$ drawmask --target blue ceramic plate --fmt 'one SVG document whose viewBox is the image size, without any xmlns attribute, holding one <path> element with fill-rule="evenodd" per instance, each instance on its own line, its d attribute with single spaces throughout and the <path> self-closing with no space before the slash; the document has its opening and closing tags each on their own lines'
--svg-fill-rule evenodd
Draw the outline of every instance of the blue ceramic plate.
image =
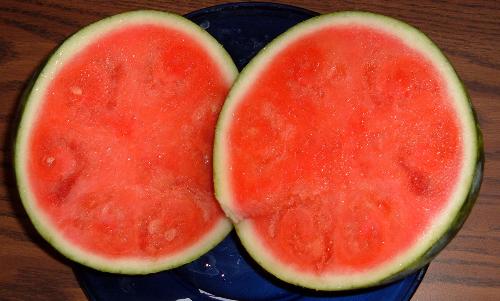
<svg viewBox="0 0 500 301">
<path fill-rule="evenodd" d="M 138 300 L 144 301 L 169 300 L 195 301 L 200 300 L 285 300 L 308 301 L 333 300 L 340 301 L 409 301 L 425 274 L 425 268 L 397 282 L 387 285 L 369 289 L 337 293 L 309 291 L 283 283 L 258 267 L 242 248 L 233 232 L 214 249 L 194 262 L 172 270 L 145 276 L 130 276 L 104 273 L 81 266 L 75 266 L 74 271 L 84 291 L 90 300 L 108 301 L 115 300 L 125 301 Z M 187 14 L 186 17 L 203 27 L 222 44 L 232 57 L 240 71 L 257 52 L 275 37 L 290 27 L 317 14 L 311 11 L 291 6 L 265 3 L 239 3 L 221 5 L 204 9 Z"/>
</svg>

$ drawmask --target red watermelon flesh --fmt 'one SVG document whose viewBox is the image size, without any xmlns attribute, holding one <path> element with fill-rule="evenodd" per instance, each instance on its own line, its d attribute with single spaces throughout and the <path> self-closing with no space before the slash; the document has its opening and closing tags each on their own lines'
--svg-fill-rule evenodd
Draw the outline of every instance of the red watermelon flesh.
<svg viewBox="0 0 500 301">
<path fill-rule="evenodd" d="M 238 99 L 227 135 L 227 162 L 232 198 L 230 209 L 237 219 L 250 221 L 253 229 L 267 251 L 284 263 L 306 273 L 345 273 L 370 269 L 396 257 L 415 243 L 447 204 L 461 172 L 463 151 L 462 131 L 446 82 L 429 59 L 390 33 L 368 26 L 354 24 L 323 28 L 304 35 L 287 45 L 261 70 L 249 89 Z"/>
<path fill-rule="evenodd" d="M 212 58 L 201 43 L 186 31 L 147 23 L 122 26 L 102 35 L 80 51 L 64 64 L 47 88 L 29 137 L 27 170 L 32 191 L 38 206 L 63 236 L 72 244 L 94 254 L 109 258 L 159 258 L 181 251 L 198 241 L 225 218 L 213 196 L 212 173 L 212 144 L 215 122 L 232 80 Z"/>
</svg>

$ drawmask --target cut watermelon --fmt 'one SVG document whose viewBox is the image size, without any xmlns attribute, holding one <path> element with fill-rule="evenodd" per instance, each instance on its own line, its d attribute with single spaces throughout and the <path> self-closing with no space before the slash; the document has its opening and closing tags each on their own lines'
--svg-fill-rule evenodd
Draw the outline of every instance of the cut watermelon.
<svg viewBox="0 0 500 301">
<path fill-rule="evenodd" d="M 462 225 L 477 196 L 482 175 L 483 156 L 481 135 L 465 90 L 451 65 L 435 45 L 422 33 L 403 22 L 375 14 L 359 12 L 340 12 L 311 19 L 294 27 L 279 37 L 258 54 L 242 72 L 229 93 L 217 124 L 214 152 L 214 167 L 216 195 L 225 212 L 233 220 L 242 243 L 254 259 L 272 274 L 289 283 L 320 290 L 340 290 L 372 286 L 397 279 L 425 265 L 446 245 Z"/>
<path fill-rule="evenodd" d="M 99 270 L 121 273 L 144 274 L 171 268 L 193 260 L 221 241 L 232 228 L 213 195 L 212 174 L 212 150 L 215 123 L 230 86 L 238 72 L 225 50 L 206 32 L 183 17 L 155 11 L 136 11 L 113 16 L 86 27 L 65 41 L 49 59 L 27 94 L 15 146 L 15 166 L 19 190 L 24 205 L 34 225 L 46 240 L 67 257 Z"/>
</svg>

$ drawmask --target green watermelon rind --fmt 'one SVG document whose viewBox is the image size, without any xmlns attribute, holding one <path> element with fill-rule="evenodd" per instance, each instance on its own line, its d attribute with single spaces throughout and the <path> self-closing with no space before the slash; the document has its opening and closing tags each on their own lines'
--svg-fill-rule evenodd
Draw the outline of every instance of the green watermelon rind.
<svg viewBox="0 0 500 301">
<path fill-rule="evenodd" d="M 50 82 L 64 64 L 76 53 L 101 35 L 127 25 L 138 24 L 157 24 L 167 26 L 187 33 L 203 45 L 217 64 L 228 83 L 232 83 L 238 74 L 237 68 L 229 55 L 222 46 L 209 34 L 194 23 L 176 14 L 151 10 L 137 10 L 123 13 L 106 18 L 89 25 L 80 30 L 68 38 L 53 52 L 40 70 L 30 81 L 22 96 L 18 112 L 18 126 L 13 146 L 14 166 L 18 190 L 24 207 L 34 226 L 44 239 L 67 258 L 95 269 L 107 272 L 126 274 L 148 274 L 176 267 L 191 262 L 210 250 L 223 240 L 232 229 L 232 223 L 224 217 L 199 241 L 189 248 L 163 258 L 110 258 L 98 255 L 74 245 L 63 237 L 44 213 L 38 208 L 29 186 L 26 174 L 26 162 L 29 155 L 27 145 L 31 126 L 42 101 L 42 95 Z"/>
<path fill-rule="evenodd" d="M 465 88 L 449 61 L 434 43 L 424 34 L 407 23 L 388 17 L 368 12 L 354 11 L 345 11 L 318 16 L 305 21 L 293 27 L 266 46 L 242 71 L 231 89 L 222 110 L 217 124 L 214 145 L 214 177 L 216 197 L 227 215 L 235 224 L 236 231 L 245 248 L 255 260 L 266 270 L 280 279 L 289 283 L 308 288 L 320 290 L 347 290 L 375 286 L 399 279 L 426 265 L 454 237 L 465 221 L 477 197 L 481 183 L 484 158 L 481 132 L 468 95 Z M 455 107 L 463 129 L 464 148 L 463 167 L 448 206 L 441 212 L 432 225 L 414 246 L 381 268 L 377 268 L 362 272 L 349 271 L 339 275 L 326 275 L 318 276 L 300 271 L 299 269 L 282 263 L 269 252 L 252 228 L 252 221 L 243 218 L 233 204 L 229 173 L 230 167 L 226 160 L 229 146 L 225 139 L 235 110 L 243 95 L 250 89 L 253 82 L 266 65 L 277 53 L 302 35 L 317 29 L 334 24 L 360 24 L 375 26 L 395 35 L 408 45 L 420 51 L 435 64 L 444 78 Z"/>
</svg>

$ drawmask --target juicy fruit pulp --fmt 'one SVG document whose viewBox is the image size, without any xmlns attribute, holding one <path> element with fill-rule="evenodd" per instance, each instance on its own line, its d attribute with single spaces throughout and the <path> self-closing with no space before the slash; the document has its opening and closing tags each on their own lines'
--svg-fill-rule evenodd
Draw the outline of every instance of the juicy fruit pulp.
<svg viewBox="0 0 500 301">
<path fill-rule="evenodd" d="M 215 122 L 234 75 L 226 72 L 202 42 L 185 31 L 151 22 L 125 24 L 101 35 L 66 61 L 46 88 L 28 139 L 26 166 L 28 181 L 36 205 L 68 243 L 103 258 L 158 260 L 183 251 L 203 239 L 208 232 L 219 231 L 225 217 L 213 196 L 212 173 L 212 144 Z"/>
<path fill-rule="evenodd" d="M 263 267 L 283 280 L 310 288 L 332 290 L 365 287 L 400 277 L 425 264 L 451 239 L 465 219 L 477 194 L 481 175 L 481 143 L 468 98 L 458 78 L 446 59 L 429 39 L 413 28 L 394 19 L 363 12 L 342 12 L 311 19 L 293 28 L 271 43 L 243 70 L 228 96 L 217 125 L 214 160 L 217 197 L 226 213 L 235 221 L 238 234 L 247 250 Z"/>
<path fill-rule="evenodd" d="M 241 105 L 237 108 L 229 135 L 231 176 L 237 211 L 252 221 L 259 235 L 270 249 L 278 254 L 281 260 L 312 272 L 339 271 L 372 267 L 396 255 L 415 241 L 445 204 L 459 174 L 461 153 L 460 129 L 448 95 L 436 70 L 424 57 L 388 34 L 365 27 L 346 26 L 326 29 L 312 33 L 291 44 L 268 65 L 251 91 L 244 96 Z"/>
</svg>

